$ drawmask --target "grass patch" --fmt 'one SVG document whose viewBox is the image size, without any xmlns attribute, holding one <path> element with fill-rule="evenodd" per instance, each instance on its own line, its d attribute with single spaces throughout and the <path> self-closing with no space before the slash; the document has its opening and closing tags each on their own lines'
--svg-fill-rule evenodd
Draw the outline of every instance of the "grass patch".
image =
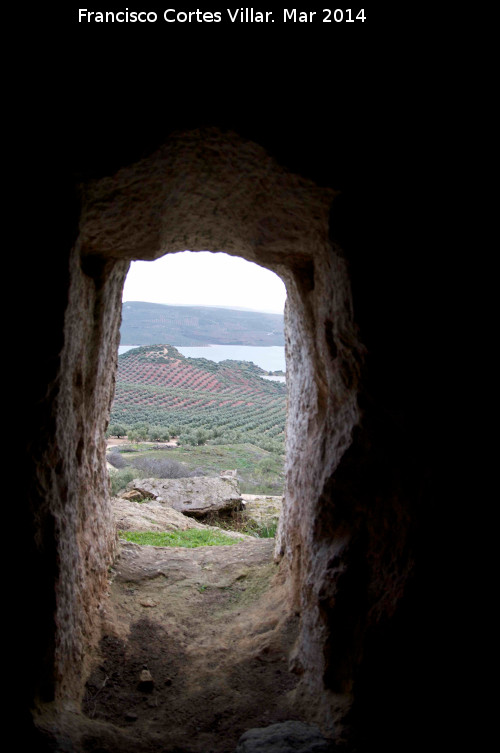
<svg viewBox="0 0 500 753">
<path fill-rule="evenodd" d="M 119 531 L 119 536 L 126 540 L 140 545 L 165 547 L 165 546 L 193 548 L 203 546 L 233 545 L 243 540 L 230 537 L 221 532 L 203 529 L 193 529 L 183 530 L 185 531 L 157 532 Z"/>
<path fill-rule="evenodd" d="M 252 532 L 255 535 L 260 538 L 275 538 L 277 530 L 278 522 L 274 522 L 267 524 L 257 525 Z M 250 529 L 248 532 L 251 533 Z"/>
<path fill-rule="evenodd" d="M 284 469 L 284 457 L 269 452 L 251 444 L 247 443 L 237 445 L 191 446 L 171 448 L 167 451 L 169 460 L 175 460 L 187 469 L 186 476 L 191 472 L 197 475 L 217 476 L 224 469 L 236 469 L 241 493 L 246 494 L 266 494 L 279 496 L 283 494 Z M 141 445 L 139 457 L 157 458 L 165 458 L 165 450 L 158 450 L 153 446 Z M 128 462 L 134 463 L 135 457 Z M 122 446 L 117 451 L 123 452 Z M 141 471 L 136 477 L 141 477 Z"/>
<path fill-rule="evenodd" d="M 257 538 L 275 538 L 278 525 L 278 520 L 270 520 L 265 523 L 258 523 L 253 520 L 249 520 L 244 511 L 231 511 L 225 515 L 218 513 L 209 514 L 204 518 L 204 522 L 208 525 L 216 526 L 224 530 L 228 530 L 253 536 Z"/>
</svg>

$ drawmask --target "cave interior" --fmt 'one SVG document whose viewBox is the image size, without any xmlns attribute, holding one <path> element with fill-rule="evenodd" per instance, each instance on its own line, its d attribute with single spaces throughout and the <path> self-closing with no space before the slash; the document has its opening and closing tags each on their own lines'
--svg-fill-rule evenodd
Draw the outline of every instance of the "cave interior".
<svg viewBox="0 0 500 753">
<path fill-rule="evenodd" d="M 221 86 L 225 62 L 238 44 L 216 53 L 203 77 L 170 76 L 164 87 L 134 60 L 113 62 L 114 49 L 99 48 L 99 65 L 83 65 L 86 47 L 79 41 L 68 54 L 77 81 L 69 94 L 59 83 L 36 89 L 35 105 L 46 97 L 40 120 L 41 139 L 29 144 L 33 177 L 26 188 L 39 240 L 29 252 L 29 275 L 20 259 L 24 299 L 30 303 L 30 348 L 21 353 L 25 452 L 26 503 L 20 509 L 26 579 L 19 619 L 29 633 L 23 640 L 21 686 L 16 698 L 23 710 L 24 730 L 42 746 L 27 709 L 46 704 L 56 709 L 76 692 L 75 656 L 86 644 L 77 631 L 96 629 L 87 613 L 98 598 L 112 546 L 93 549 L 90 540 L 97 530 L 105 541 L 110 524 L 103 470 L 102 440 L 113 383 L 111 364 L 119 326 L 122 285 L 130 260 L 186 249 L 230 251 L 275 269 L 285 280 L 292 301 L 287 326 L 296 360 L 295 422 L 309 420 L 310 443 L 290 450 L 295 470 L 287 481 L 291 499 L 309 488 L 311 501 L 305 527 L 291 501 L 282 555 L 301 544 L 310 554 L 288 564 L 292 591 L 302 604 L 304 682 L 318 707 L 326 730 L 332 693 L 350 695 L 346 751 L 417 750 L 429 697 L 430 615 L 426 612 L 424 586 L 433 561 L 426 531 L 437 503 L 433 486 L 436 438 L 429 426 L 436 405 L 427 370 L 432 356 L 432 260 L 414 232 L 412 176 L 417 169 L 418 151 L 410 148 L 408 127 L 395 128 L 394 91 L 376 87 L 380 67 L 355 88 L 335 78 L 324 50 L 318 59 L 321 75 L 308 68 L 305 82 L 298 62 L 291 62 L 283 83 L 281 67 L 263 89 L 264 64 L 243 72 L 237 87 Z M 253 204 L 241 214 L 231 204 L 239 170 L 243 191 L 253 175 Z M 334 440 L 339 414 L 347 427 L 342 440 Z M 83 539 L 93 567 L 80 562 Z M 201 221 L 189 230 L 190 214 Z M 264 188 L 259 196 L 254 187 L 261 178 Z M 264 190 L 271 184 L 277 191 L 271 198 Z M 167 62 L 182 52 L 179 42 Z M 217 222 L 208 216 L 215 205 Z"/>
</svg>

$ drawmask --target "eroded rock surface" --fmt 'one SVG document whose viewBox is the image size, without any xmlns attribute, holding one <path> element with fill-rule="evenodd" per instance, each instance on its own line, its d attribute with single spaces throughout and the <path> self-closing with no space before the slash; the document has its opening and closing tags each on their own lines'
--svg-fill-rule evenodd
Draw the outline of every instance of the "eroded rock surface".
<svg viewBox="0 0 500 753">
<path fill-rule="evenodd" d="M 332 743 L 323 736 L 317 726 L 295 721 L 287 721 L 262 728 L 251 729 L 243 734 L 238 743 L 235 753 L 327 753 L 332 750 Z"/>
<path fill-rule="evenodd" d="M 121 497 L 114 497 L 112 502 L 114 517 L 118 531 L 169 531 L 186 530 L 191 528 L 221 530 L 213 526 L 207 526 L 193 518 L 186 515 L 169 506 L 155 500 L 144 502 L 139 502 Z M 228 530 L 223 532 L 228 536 L 245 539 L 249 537 L 234 531 Z"/>
<path fill-rule="evenodd" d="M 127 489 L 138 491 L 147 497 L 151 497 L 157 502 L 190 516 L 200 517 L 209 513 L 240 509 L 242 501 L 237 481 L 233 478 L 225 477 L 192 477 L 176 479 L 135 479 L 128 484 Z"/>
</svg>

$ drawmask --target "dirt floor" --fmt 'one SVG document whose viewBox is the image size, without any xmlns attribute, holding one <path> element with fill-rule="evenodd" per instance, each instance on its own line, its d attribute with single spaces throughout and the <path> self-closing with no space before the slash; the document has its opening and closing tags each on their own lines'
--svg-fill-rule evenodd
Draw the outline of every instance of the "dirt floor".
<svg viewBox="0 0 500 753">
<path fill-rule="evenodd" d="M 286 597 L 277 566 L 273 561 L 274 539 L 248 539 L 235 545 L 192 549 L 145 547 L 123 542 L 112 576 L 110 604 L 106 618 L 106 628 L 86 687 L 76 749 L 98 753 L 219 753 L 234 752 L 239 736 L 247 729 L 298 718 L 292 711 L 293 690 L 299 678 L 288 670 L 288 657 L 296 635 L 296 618 L 287 613 Z"/>
</svg>

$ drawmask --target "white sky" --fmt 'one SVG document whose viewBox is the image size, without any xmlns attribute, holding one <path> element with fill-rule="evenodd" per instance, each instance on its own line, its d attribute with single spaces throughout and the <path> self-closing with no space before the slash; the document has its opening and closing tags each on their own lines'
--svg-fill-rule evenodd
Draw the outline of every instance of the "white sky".
<svg viewBox="0 0 500 753">
<path fill-rule="evenodd" d="M 286 289 L 281 279 L 274 273 L 242 258 L 220 253 L 183 251 L 179 253 L 169 254 L 155 261 L 132 261 L 126 280 L 123 293 L 123 301 L 141 301 L 177 305 L 182 304 L 220 306 L 251 309 L 282 314 L 286 297 Z"/>
</svg>

